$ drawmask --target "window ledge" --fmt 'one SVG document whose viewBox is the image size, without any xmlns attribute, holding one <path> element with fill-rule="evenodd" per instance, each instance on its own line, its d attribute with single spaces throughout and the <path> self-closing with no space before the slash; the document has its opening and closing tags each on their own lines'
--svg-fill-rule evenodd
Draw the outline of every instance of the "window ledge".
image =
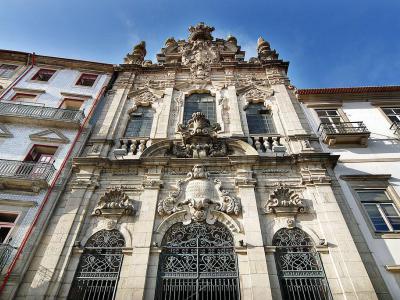
<svg viewBox="0 0 400 300">
<path fill-rule="evenodd" d="M 374 238 L 379 239 L 400 239 L 400 232 L 393 232 L 383 233 L 375 232 L 375 234 Z"/>
</svg>

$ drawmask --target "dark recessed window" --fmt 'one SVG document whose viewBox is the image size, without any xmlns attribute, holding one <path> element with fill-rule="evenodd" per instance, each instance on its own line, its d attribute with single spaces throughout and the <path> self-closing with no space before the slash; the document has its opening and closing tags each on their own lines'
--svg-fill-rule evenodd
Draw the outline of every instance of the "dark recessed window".
<svg viewBox="0 0 400 300">
<path fill-rule="evenodd" d="M 262 103 L 252 103 L 247 106 L 246 111 L 246 117 L 250 134 L 276 133 L 276 130 L 273 121 L 271 113 Z"/>
<path fill-rule="evenodd" d="M 183 121 L 185 125 L 192 117 L 192 114 L 196 112 L 202 112 L 211 123 L 216 123 L 216 110 L 214 97 L 209 94 L 193 94 L 187 97 L 185 101 Z"/>
<path fill-rule="evenodd" d="M 392 108 L 382 108 L 382 109 L 387 116 L 391 121 L 396 123 L 400 123 L 400 107 L 396 107 Z"/>
<path fill-rule="evenodd" d="M 357 190 L 357 193 L 366 212 L 376 232 L 391 232 L 400 230 L 400 214 L 398 209 L 391 199 L 387 195 L 385 190 L 378 190 L 380 189 L 372 190 Z"/>
<path fill-rule="evenodd" d="M 9 239 L 9 235 L 12 229 L 15 225 L 18 215 L 17 213 L 5 212 L 0 212 L 0 244 L 3 243 L 7 243 Z"/>
<path fill-rule="evenodd" d="M 126 137 L 149 137 L 151 132 L 152 125 L 154 112 L 150 107 L 139 107 L 136 111 L 130 114 L 130 119 L 127 126 L 125 134 Z"/>
<path fill-rule="evenodd" d="M 5 78 L 11 78 L 13 75 L 15 71 L 18 67 L 17 65 L 1 64 L 0 67 L 0 77 Z"/>
<path fill-rule="evenodd" d="M 89 87 L 93 86 L 98 76 L 99 75 L 91 74 L 82 74 L 76 83 L 76 85 L 86 86 Z"/>
<path fill-rule="evenodd" d="M 43 81 L 45 82 L 50 80 L 50 79 L 56 71 L 54 70 L 44 69 L 40 69 L 32 78 L 32 80 Z"/>
</svg>

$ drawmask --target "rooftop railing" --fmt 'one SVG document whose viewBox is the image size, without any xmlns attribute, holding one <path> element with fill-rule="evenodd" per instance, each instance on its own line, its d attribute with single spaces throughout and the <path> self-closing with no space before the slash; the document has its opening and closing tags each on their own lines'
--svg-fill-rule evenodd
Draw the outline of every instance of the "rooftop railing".
<svg viewBox="0 0 400 300">
<path fill-rule="evenodd" d="M 79 110 L 73 110 L 58 108 L 25 104 L 18 103 L 4 102 L 0 102 L 0 115 L 5 116 L 13 116 L 33 118 L 42 119 L 62 121 L 67 122 L 81 124 L 84 119 L 84 113 Z"/>
<path fill-rule="evenodd" d="M 349 135 L 364 134 L 368 134 L 370 133 L 365 125 L 362 121 L 358 121 L 360 122 L 348 122 L 326 123 L 321 123 L 318 129 L 318 131 L 326 135 Z"/>
<path fill-rule="evenodd" d="M 0 177 L 4 177 L 21 179 L 34 180 L 44 180 L 49 183 L 55 171 L 55 167 L 51 164 L 43 163 L 31 162 L 12 160 L 8 160 L 0 159 Z"/>
</svg>

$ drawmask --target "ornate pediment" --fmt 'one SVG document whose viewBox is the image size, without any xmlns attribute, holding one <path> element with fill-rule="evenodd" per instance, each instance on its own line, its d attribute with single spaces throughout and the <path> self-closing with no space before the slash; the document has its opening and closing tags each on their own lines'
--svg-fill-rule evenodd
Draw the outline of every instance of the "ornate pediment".
<svg viewBox="0 0 400 300">
<path fill-rule="evenodd" d="M 262 89 L 254 87 L 253 87 L 249 89 L 242 95 L 245 97 L 245 108 L 251 103 L 264 103 L 264 104 L 267 109 L 271 109 L 271 101 L 267 99 L 274 95 L 274 91 L 271 89 Z"/>
<path fill-rule="evenodd" d="M 96 207 L 94 208 L 93 215 L 106 215 L 104 216 L 111 215 L 133 215 L 136 210 L 133 205 L 133 201 L 128 197 L 122 189 L 118 188 L 114 188 L 104 194 L 100 199 Z"/>
<path fill-rule="evenodd" d="M 264 207 L 265 212 L 268 213 L 296 215 L 298 213 L 304 213 L 306 209 L 302 199 L 300 197 L 296 192 L 285 185 L 280 184 L 273 192 L 270 196 L 269 199 Z"/>
<path fill-rule="evenodd" d="M 133 101 L 134 102 L 132 107 L 128 110 L 128 114 L 129 113 L 136 111 L 139 106 L 151 106 L 158 101 L 161 97 L 162 96 L 159 96 L 154 92 L 150 89 L 143 89 L 141 90 L 135 91 L 130 93 L 129 96 Z"/>
<path fill-rule="evenodd" d="M 188 173 L 186 179 L 177 180 L 176 190 L 169 193 L 168 197 L 158 202 L 158 213 L 162 216 L 170 215 L 176 212 L 182 211 L 186 211 L 185 222 L 187 224 L 191 222 L 201 222 L 205 221 L 211 224 L 215 222 L 216 218 L 212 211 L 221 212 L 230 215 L 238 215 L 241 211 L 241 206 L 239 200 L 232 196 L 227 191 L 223 190 L 221 181 L 218 179 L 211 180 L 203 165 L 195 165 L 190 173 Z"/>
<path fill-rule="evenodd" d="M 211 157 L 226 156 L 228 153 L 227 145 L 225 141 L 217 139 L 217 132 L 222 129 L 218 123 L 210 124 L 210 121 L 206 118 L 204 114 L 200 112 L 196 112 L 188 122 L 188 124 L 178 124 L 178 131 L 181 135 L 181 141 L 172 144 L 172 154 L 178 157 L 185 158 L 194 158 Z"/>
</svg>

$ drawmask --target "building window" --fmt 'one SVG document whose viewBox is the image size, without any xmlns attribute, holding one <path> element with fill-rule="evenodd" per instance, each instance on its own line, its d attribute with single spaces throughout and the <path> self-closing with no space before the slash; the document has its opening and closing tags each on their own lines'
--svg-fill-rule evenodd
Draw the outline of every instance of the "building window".
<svg viewBox="0 0 400 300">
<path fill-rule="evenodd" d="M 12 230 L 16 223 L 16 221 L 18 217 L 18 213 L 10 212 L 0 212 L 0 244 L 4 244 L 9 242 L 10 238 L 10 234 Z"/>
<path fill-rule="evenodd" d="M 391 199 L 387 196 L 386 190 L 380 189 L 367 189 L 365 190 L 358 190 L 356 191 L 360 199 L 361 203 L 365 210 L 376 232 L 396 232 L 400 231 L 400 214 L 398 209 Z"/>
<path fill-rule="evenodd" d="M 68 298 L 72 300 L 80 299 L 95 300 L 99 299 L 110 300 L 114 299 L 118 282 L 121 267 L 123 258 L 122 249 L 125 245 L 125 239 L 117 229 L 112 230 L 102 230 L 92 235 L 86 243 L 82 254 L 79 263 Z"/>
<path fill-rule="evenodd" d="M 93 86 L 98 76 L 99 75 L 93 74 L 82 74 L 76 83 L 76 85 L 86 86 L 89 87 Z"/>
<path fill-rule="evenodd" d="M 36 102 L 37 96 L 38 95 L 22 93 L 17 93 L 13 96 L 12 100 L 14 101 L 21 102 Z"/>
<path fill-rule="evenodd" d="M 40 69 L 32 78 L 32 80 L 34 80 L 46 82 L 50 80 L 50 79 L 56 71 L 55 70 L 45 69 Z"/>
<path fill-rule="evenodd" d="M 332 296 L 324 271 L 319 253 L 316 251 L 314 243 L 307 233 L 298 228 L 282 228 L 273 236 L 273 245 L 276 247 L 275 258 L 278 276 L 280 283 L 282 299 L 295 300 L 300 299 L 317 300 L 321 299 L 332 300 Z"/>
<path fill-rule="evenodd" d="M 11 78 L 15 72 L 15 71 L 18 67 L 17 65 L 1 64 L 0 67 L 0 77 L 3 78 Z"/>
<path fill-rule="evenodd" d="M 400 123 L 400 108 L 382 108 L 383 111 L 390 120 L 395 123 Z"/>
<path fill-rule="evenodd" d="M 24 161 L 28 161 L 32 162 L 43 163 L 48 164 L 53 162 L 53 158 L 56 151 L 57 151 L 57 147 L 55 146 L 34 145 L 30 151 L 29 152 Z"/>
<path fill-rule="evenodd" d="M 342 122 L 343 121 L 342 118 L 339 113 L 338 110 L 334 109 L 319 109 L 317 110 L 316 111 L 321 123 L 329 123 L 333 124 Z"/>
<path fill-rule="evenodd" d="M 130 119 L 129 119 L 125 134 L 126 137 L 149 137 L 150 135 L 153 121 L 154 111 L 151 107 L 139 107 L 137 110 L 130 114 Z"/>
<path fill-rule="evenodd" d="M 71 99 L 65 98 L 62 102 L 60 106 L 60 108 L 71 110 L 80 110 L 84 102 L 83 100 L 75 99 Z"/>
<path fill-rule="evenodd" d="M 186 124 L 192 118 L 192 114 L 196 112 L 202 112 L 210 122 L 211 124 L 216 122 L 216 110 L 214 97 L 209 94 L 203 94 L 193 94 L 186 98 L 184 108 L 184 112 L 183 123 Z"/>
<path fill-rule="evenodd" d="M 276 133 L 276 130 L 273 121 L 271 113 L 261 102 L 256 104 L 252 103 L 247 106 L 246 110 L 246 116 L 249 132 L 251 134 L 274 133 Z"/>
</svg>

